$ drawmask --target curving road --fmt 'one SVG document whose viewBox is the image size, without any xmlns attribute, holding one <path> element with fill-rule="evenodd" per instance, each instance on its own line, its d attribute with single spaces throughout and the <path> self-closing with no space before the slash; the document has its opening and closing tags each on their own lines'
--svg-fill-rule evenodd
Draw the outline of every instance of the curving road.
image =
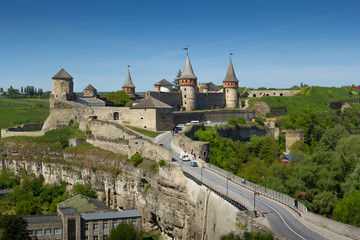
<svg viewBox="0 0 360 240">
<path fill-rule="evenodd" d="M 288 207 L 264 196 L 256 196 L 255 201 L 256 209 L 260 209 L 268 223 L 269 227 L 275 232 L 282 236 L 292 240 L 303 240 L 346 239 L 344 237 L 328 231 L 326 237 L 309 227 L 310 223 L 305 225 L 303 222 L 304 220 Z M 254 192 L 247 189 L 231 181 L 227 181 L 225 177 L 221 176 L 214 172 L 206 168 L 196 167 L 191 167 L 188 162 L 181 161 L 178 157 L 181 149 L 172 144 L 173 138 L 170 132 L 161 135 L 153 141 L 158 144 L 163 144 L 164 147 L 172 150 L 173 154 L 173 161 L 176 161 L 180 165 L 184 171 L 214 190 L 242 204 L 243 206 L 245 201 L 249 207 L 249 203 L 254 204 Z M 326 229 L 321 232 L 327 231 Z"/>
</svg>

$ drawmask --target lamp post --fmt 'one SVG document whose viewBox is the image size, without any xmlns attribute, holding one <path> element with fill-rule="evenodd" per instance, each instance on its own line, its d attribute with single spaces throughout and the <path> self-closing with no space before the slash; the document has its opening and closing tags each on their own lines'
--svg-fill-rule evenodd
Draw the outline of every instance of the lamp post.
<svg viewBox="0 0 360 240">
<path fill-rule="evenodd" d="M 265 195 L 266 193 L 266 180 L 265 173 L 265 171 L 263 176 L 262 174 L 262 179 L 264 179 L 265 181 Z M 260 173 L 263 173 L 263 169 L 260 169 Z"/>
</svg>

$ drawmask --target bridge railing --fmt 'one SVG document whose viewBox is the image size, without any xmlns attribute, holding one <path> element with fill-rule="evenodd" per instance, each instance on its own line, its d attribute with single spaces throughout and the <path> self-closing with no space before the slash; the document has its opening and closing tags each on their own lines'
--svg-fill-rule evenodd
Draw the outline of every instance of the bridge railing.
<svg viewBox="0 0 360 240">
<path fill-rule="evenodd" d="M 230 188 L 223 187 L 204 177 L 202 179 L 198 177 L 199 175 L 194 171 L 192 167 L 189 167 L 185 164 L 182 168 L 183 171 L 190 175 L 197 180 L 225 197 L 240 204 L 249 210 L 252 211 L 254 210 L 254 206 L 252 202 L 231 190 L 228 189 Z"/>
<path fill-rule="evenodd" d="M 263 195 L 272 198 L 289 206 L 295 209 L 294 206 L 294 201 L 295 199 L 289 196 L 262 186 L 258 184 L 253 183 L 247 180 L 243 182 L 241 178 L 227 171 L 213 165 L 209 163 L 207 163 L 203 166 L 214 172 L 227 178 L 231 178 L 233 182 L 239 185 L 241 185 L 253 191 L 255 191 L 259 192 Z M 303 211 L 301 212 L 306 212 L 307 210 L 306 206 L 302 203 L 298 201 L 298 210 Z"/>
</svg>

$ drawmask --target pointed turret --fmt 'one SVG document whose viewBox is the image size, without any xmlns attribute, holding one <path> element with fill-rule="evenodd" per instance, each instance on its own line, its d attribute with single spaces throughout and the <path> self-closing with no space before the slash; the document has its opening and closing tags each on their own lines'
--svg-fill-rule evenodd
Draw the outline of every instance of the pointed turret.
<svg viewBox="0 0 360 240">
<path fill-rule="evenodd" d="M 239 81 L 236 77 L 233 66 L 231 58 L 230 59 L 230 60 L 228 68 L 227 73 L 224 80 L 222 81 L 225 82 L 239 82 Z"/>
<path fill-rule="evenodd" d="M 74 79 L 73 78 L 71 75 L 62 68 L 57 74 L 52 77 L 52 79 L 70 80 Z"/>
<path fill-rule="evenodd" d="M 231 58 L 230 59 L 230 60 L 227 72 L 224 81 L 223 79 L 224 96 L 225 94 L 226 107 L 231 108 L 233 108 L 239 105 L 238 88 L 238 84 L 239 80 L 236 77 Z"/>
<path fill-rule="evenodd" d="M 123 86 L 122 85 L 122 90 L 129 94 L 134 94 L 135 92 L 135 85 L 133 84 L 129 70 L 128 69 L 127 77 L 126 75 L 126 80 Z"/>
<path fill-rule="evenodd" d="M 187 56 L 184 68 L 181 77 L 180 75 L 180 79 L 186 79 L 197 80 L 197 78 L 194 73 L 193 70 L 191 63 L 189 59 L 189 58 L 188 54 Z"/>
<path fill-rule="evenodd" d="M 179 83 L 180 89 L 182 93 L 182 104 L 185 108 L 187 110 L 192 110 L 196 109 L 196 94 L 197 78 L 194 73 L 189 58 L 188 54 L 187 56 L 184 68 L 182 74 L 179 79 Z"/>
</svg>

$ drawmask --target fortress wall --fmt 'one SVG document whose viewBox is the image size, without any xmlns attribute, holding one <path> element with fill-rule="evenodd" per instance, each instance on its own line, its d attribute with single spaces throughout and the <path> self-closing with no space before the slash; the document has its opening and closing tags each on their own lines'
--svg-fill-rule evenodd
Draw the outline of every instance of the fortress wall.
<svg viewBox="0 0 360 240">
<path fill-rule="evenodd" d="M 264 129 L 259 128 L 256 126 L 245 126 L 243 127 L 229 127 L 217 129 L 219 136 L 226 138 L 230 138 L 234 140 L 234 141 L 238 140 L 243 141 L 249 141 L 252 135 L 260 136 L 271 135 Z"/>
<path fill-rule="evenodd" d="M 113 120 L 113 114 L 118 111 L 119 115 L 119 121 L 130 121 L 130 108 L 126 107 L 93 107 L 85 106 L 77 104 L 72 104 L 72 102 L 65 102 L 64 101 L 65 105 L 59 105 L 59 107 L 53 108 L 50 109 L 50 114 L 44 124 L 42 130 L 46 131 L 60 127 L 68 126 L 70 120 L 72 119 L 78 122 L 80 121 L 84 121 L 89 118 L 93 118 L 96 117 L 97 119 L 106 121 Z M 67 106 L 66 103 L 70 103 Z"/>
<path fill-rule="evenodd" d="M 225 100 L 224 93 L 196 93 L 196 109 L 211 109 L 212 105 L 213 107 L 214 108 L 224 108 L 225 106 Z"/>
<path fill-rule="evenodd" d="M 253 91 L 247 91 L 249 95 L 248 96 L 249 98 L 265 96 L 293 96 L 299 92 L 301 90 L 255 90 Z"/>
<path fill-rule="evenodd" d="M 92 136 L 96 138 L 113 140 L 126 139 L 131 139 L 139 137 L 139 135 L 134 132 L 129 130 L 124 126 L 122 126 L 116 123 L 98 121 L 94 120 L 92 120 L 87 123 L 87 129 L 91 131 Z"/>
<path fill-rule="evenodd" d="M 304 141 L 304 131 L 302 130 L 285 130 L 285 135 L 286 147 L 286 151 L 289 152 L 290 150 L 291 145 L 295 143 L 295 142 L 301 140 L 299 141 Z"/>
<path fill-rule="evenodd" d="M 207 121 L 216 122 L 226 122 L 228 118 L 236 119 L 240 117 L 244 118 L 247 121 L 251 121 L 252 118 L 255 118 L 255 112 L 251 110 L 223 110 L 221 111 L 211 111 L 179 112 L 173 112 L 173 120 L 174 124 L 187 123 L 193 120 L 198 120 L 201 122 Z"/>
<path fill-rule="evenodd" d="M 156 109 L 132 109 L 130 110 L 131 114 L 130 119 L 130 124 L 135 126 L 149 130 L 156 131 Z"/>
<path fill-rule="evenodd" d="M 173 122 L 173 117 L 172 115 L 173 109 L 157 109 L 156 112 L 156 131 L 167 131 L 172 130 Z"/>
<path fill-rule="evenodd" d="M 172 152 L 171 150 L 154 143 L 148 140 L 139 138 L 135 138 L 137 139 L 130 139 L 129 142 L 129 148 L 128 157 L 130 157 L 134 154 L 137 153 L 141 153 L 142 156 L 159 161 L 160 160 L 164 160 L 170 162 L 172 161 Z"/>
<path fill-rule="evenodd" d="M 176 108 L 182 106 L 182 100 L 181 93 L 177 92 L 159 92 L 149 91 L 147 92 L 146 93 L 146 97 L 148 97 L 150 96 L 171 106 L 171 107 Z"/>
<path fill-rule="evenodd" d="M 193 150 L 197 157 L 198 157 L 204 161 L 206 161 L 209 154 L 209 143 L 207 142 L 198 141 L 194 141 L 187 137 L 181 134 L 178 134 L 174 136 L 174 145 L 178 146 L 179 147 L 188 153 L 191 153 L 192 149 Z"/>
</svg>

